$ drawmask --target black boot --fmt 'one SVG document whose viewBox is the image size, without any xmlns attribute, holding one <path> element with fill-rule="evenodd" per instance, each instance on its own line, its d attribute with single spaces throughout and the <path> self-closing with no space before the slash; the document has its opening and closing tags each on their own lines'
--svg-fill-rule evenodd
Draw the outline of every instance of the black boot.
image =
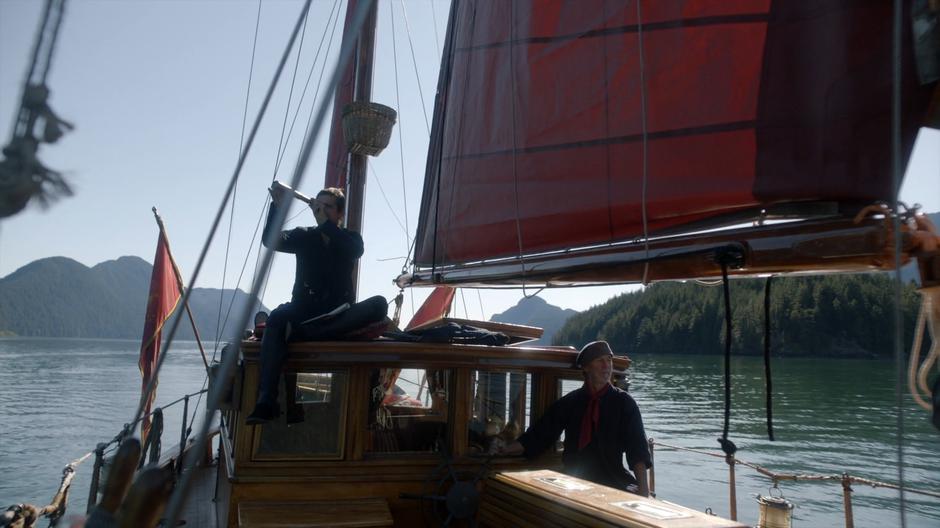
<svg viewBox="0 0 940 528">
<path fill-rule="evenodd" d="M 245 423 L 248 425 L 260 425 L 271 421 L 279 417 L 280 413 L 280 407 L 275 403 L 268 403 L 259 401 L 256 405 L 252 413 L 246 418 Z"/>
</svg>

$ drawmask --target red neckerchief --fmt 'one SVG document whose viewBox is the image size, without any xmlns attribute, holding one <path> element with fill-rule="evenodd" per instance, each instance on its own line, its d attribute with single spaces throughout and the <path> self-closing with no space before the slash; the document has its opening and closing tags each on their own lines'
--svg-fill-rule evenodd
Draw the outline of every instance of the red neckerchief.
<svg viewBox="0 0 940 528">
<path fill-rule="evenodd" d="M 586 410 L 581 423 L 578 448 L 581 450 L 589 444 L 594 430 L 597 426 L 600 416 L 600 409 L 599 400 L 612 386 L 608 383 L 596 392 L 592 392 L 590 387 L 586 381 L 584 387 L 589 397 Z"/>
</svg>

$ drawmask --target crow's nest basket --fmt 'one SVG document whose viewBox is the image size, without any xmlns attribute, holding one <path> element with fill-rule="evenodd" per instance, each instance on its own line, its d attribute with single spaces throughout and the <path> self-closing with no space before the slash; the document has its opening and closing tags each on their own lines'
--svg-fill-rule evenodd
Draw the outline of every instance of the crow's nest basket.
<svg viewBox="0 0 940 528">
<path fill-rule="evenodd" d="M 388 145 L 393 127 L 396 121 L 397 115 L 395 110 L 387 106 L 372 102 L 353 102 L 346 105 L 343 110 L 343 131 L 346 145 L 351 153 L 376 156 Z"/>
</svg>

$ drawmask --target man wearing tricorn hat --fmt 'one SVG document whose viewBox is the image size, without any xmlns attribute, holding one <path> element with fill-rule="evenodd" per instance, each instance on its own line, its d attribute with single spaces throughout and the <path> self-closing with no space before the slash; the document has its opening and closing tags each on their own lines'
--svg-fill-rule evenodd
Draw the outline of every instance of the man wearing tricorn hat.
<svg viewBox="0 0 940 528">
<path fill-rule="evenodd" d="M 636 403 L 628 393 L 613 386 L 610 382 L 613 370 L 613 352 L 606 341 L 596 341 L 583 346 L 577 358 L 576 365 L 583 370 L 585 385 L 557 400 L 539 420 L 514 442 L 502 449 L 498 454 L 509 455 L 523 454 L 528 458 L 533 458 L 554 444 L 563 430 L 565 434 L 563 460 L 566 472 L 574 476 L 619 489 L 624 489 L 648 497 L 647 470 L 652 464 L 641 415 Z M 633 473 L 624 468 L 622 460 L 624 454 Z"/>
</svg>

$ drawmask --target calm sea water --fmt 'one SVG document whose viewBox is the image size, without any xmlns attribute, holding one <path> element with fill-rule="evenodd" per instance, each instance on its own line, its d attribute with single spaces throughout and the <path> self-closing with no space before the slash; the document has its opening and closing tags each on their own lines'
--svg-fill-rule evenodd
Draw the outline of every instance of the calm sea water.
<svg viewBox="0 0 940 528">
<path fill-rule="evenodd" d="M 115 435 L 134 412 L 140 390 L 136 342 L 111 340 L 0 339 L 0 476 L 0 507 L 19 502 L 45 504 L 55 492 L 64 466 Z M 893 366 L 891 361 L 816 359 L 775 360 L 774 369 L 776 442 L 766 440 L 762 364 L 759 358 L 737 358 L 733 365 L 733 409 L 730 438 L 739 446 L 738 458 L 780 472 L 831 474 L 843 472 L 892 483 L 898 482 L 898 439 Z M 722 365 L 719 356 L 635 356 L 630 389 L 643 411 L 647 432 L 659 442 L 717 452 L 722 425 L 723 402 Z M 656 452 L 656 488 L 660 498 L 702 510 L 710 508 L 719 515 L 728 516 L 728 470 L 722 459 L 659 448 Z M 902 441 L 905 485 L 921 489 L 940 491 L 940 433 L 931 427 L 923 413 L 906 399 Z M 781 483 L 782 493 L 796 505 L 795 526 L 844 526 L 840 483 Z M 195 344 L 183 342 L 171 350 L 158 392 L 158 406 L 204 387 L 205 372 Z M 853 499 L 856 527 L 900 526 L 899 492 L 856 485 Z M 754 494 L 768 492 L 769 481 L 748 468 L 737 467 L 738 519 L 754 525 L 758 514 Z M 907 494 L 905 505 L 907 527 L 940 527 L 940 499 Z M 80 467 L 74 482 L 69 511 L 77 514 L 85 510 L 92 460 Z M 165 445 L 177 443 L 183 409 L 178 405 L 166 411 Z"/>
</svg>

